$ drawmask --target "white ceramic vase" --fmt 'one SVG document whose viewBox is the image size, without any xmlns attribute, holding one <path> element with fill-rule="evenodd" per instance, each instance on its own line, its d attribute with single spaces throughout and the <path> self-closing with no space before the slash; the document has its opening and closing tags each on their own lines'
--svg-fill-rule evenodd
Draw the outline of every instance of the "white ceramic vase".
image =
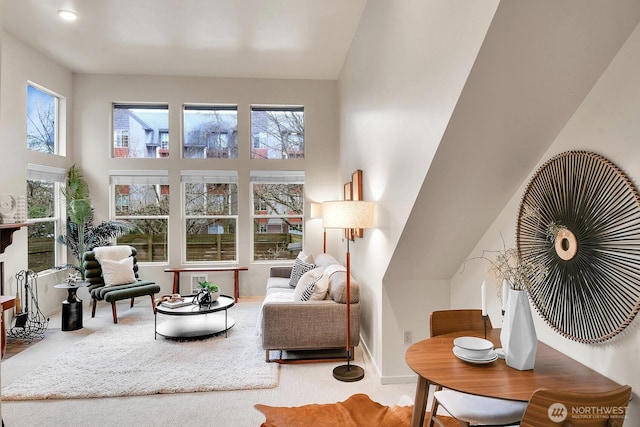
<svg viewBox="0 0 640 427">
<path fill-rule="evenodd" d="M 509 288 L 507 294 L 507 299 L 505 303 L 505 315 L 500 338 L 505 357 L 506 364 L 514 369 L 523 370 L 529 370 L 534 368 L 537 345 L 537 338 L 527 294 L 525 290 L 516 290 Z"/>
</svg>

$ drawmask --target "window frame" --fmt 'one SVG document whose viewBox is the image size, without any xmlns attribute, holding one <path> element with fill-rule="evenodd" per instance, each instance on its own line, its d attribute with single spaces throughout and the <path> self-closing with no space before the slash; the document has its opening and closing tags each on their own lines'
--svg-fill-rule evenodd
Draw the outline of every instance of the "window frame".
<svg viewBox="0 0 640 427">
<path fill-rule="evenodd" d="M 250 224 L 251 228 L 250 239 L 250 257 L 251 261 L 257 263 L 290 262 L 294 260 L 295 255 L 288 258 L 256 259 L 255 239 L 256 231 L 255 225 L 257 219 L 277 219 L 292 218 L 300 220 L 301 245 L 300 249 L 304 247 L 305 231 L 304 211 L 305 209 L 305 171 L 287 171 L 279 170 L 257 171 L 254 170 L 250 172 Z M 297 184 L 302 185 L 302 191 L 300 195 L 301 209 L 300 214 L 272 214 L 256 215 L 255 208 L 256 201 L 254 195 L 254 184 Z M 266 227 L 258 224 L 261 230 Z"/>
<path fill-rule="evenodd" d="M 67 105 L 66 98 L 58 93 L 32 81 L 27 81 L 26 94 L 26 101 L 27 109 L 26 113 L 27 129 L 26 147 L 28 151 L 58 156 L 66 156 L 66 107 Z M 29 108 L 30 103 L 29 88 L 31 88 L 46 95 L 53 97 L 54 101 L 54 113 L 53 152 L 39 150 L 35 150 L 29 147 L 29 123 L 30 119 Z"/>
<path fill-rule="evenodd" d="M 161 159 L 169 157 L 171 144 L 170 137 L 170 113 L 168 103 L 129 103 L 113 102 L 111 109 L 111 117 L 110 130 L 111 134 L 110 151 L 110 158 L 115 159 L 130 159 L 134 160 L 147 159 Z M 140 125 L 140 142 L 132 145 L 132 141 L 136 139 L 130 126 L 125 129 L 115 126 L 118 119 L 116 112 L 118 110 L 126 110 L 129 115 L 135 115 L 132 119 Z M 166 112 L 166 123 L 156 123 L 156 127 L 153 127 L 149 124 L 145 122 L 143 118 L 130 111 L 135 109 L 144 110 L 156 110 Z M 143 156 L 130 156 L 132 148 L 138 150 L 138 144 L 145 155 Z M 127 132 L 127 141 L 126 146 L 121 143 L 123 130 Z M 163 134 L 167 134 L 166 148 L 162 148 L 163 143 L 161 139 Z M 118 155 L 118 148 L 121 151 L 126 149 L 127 156 Z M 153 152 L 153 156 L 146 155 Z"/>
<path fill-rule="evenodd" d="M 304 106 L 294 105 L 287 106 L 269 105 L 252 105 L 250 108 L 250 136 L 251 140 L 250 149 L 250 159 L 255 160 L 304 160 L 306 151 L 305 115 L 305 110 Z M 253 114 L 261 112 L 286 113 L 301 113 L 301 117 L 302 129 L 289 127 L 284 127 L 280 128 L 281 123 L 278 121 L 278 127 L 272 129 L 270 126 L 262 127 L 256 124 L 256 119 Z M 291 150 L 287 148 L 288 144 L 288 140 L 287 135 L 295 134 L 300 137 L 296 143 L 298 150 Z M 282 153 L 282 157 L 270 157 L 270 150 Z M 273 148 L 270 141 L 279 141 L 280 145 L 278 148 Z M 257 150 L 263 150 L 266 154 L 261 156 Z"/>
<path fill-rule="evenodd" d="M 182 216 L 182 236 L 184 243 L 182 246 L 182 263 L 187 264 L 203 264 L 214 265 L 233 264 L 238 263 L 239 257 L 239 236 L 241 231 L 239 225 L 239 203 L 238 196 L 239 192 L 238 177 L 238 172 L 234 170 L 181 170 L 181 194 Z M 187 247 L 188 243 L 187 234 L 187 221 L 195 219 L 210 219 L 235 220 L 234 259 L 230 260 L 187 260 Z M 223 214 L 187 214 L 187 196 L 186 185 L 191 183 L 214 184 L 234 184 L 236 187 L 236 197 L 235 214 L 221 215 Z"/>
<path fill-rule="evenodd" d="M 170 211 L 162 215 L 136 215 L 131 213 L 130 209 L 126 215 L 118 214 L 117 209 L 117 199 L 116 186 L 121 185 L 126 185 L 130 186 L 134 185 L 157 186 L 159 195 L 165 195 L 164 189 L 168 189 L 169 204 L 170 206 L 171 191 L 168 170 L 109 170 L 109 205 L 110 219 L 116 220 L 132 221 L 149 219 L 163 220 L 166 224 L 166 239 L 164 243 L 166 247 L 165 251 L 166 257 L 164 260 L 154 261 L 141 259 L 141 250 L 138 250 L 138 264 L 158 265 L 170 263 Z M 130 200 L 128 207 L 130 208 Z"/>
<path fill-rule="evenodd" d="M 54 265 L 47 269 L 35 272 L 39 274 L 44 274 L 55 271 L 57 266 L 63 265 L 67 265 L 67 251 L 65 246 L 58 243 L 58 237 L 66 232 L 66 201 L 62 194 L 63 190 L 66 185 L 66 170 L 55 167 L 37 164 L 27 163 L 27 179 L 24 183 L 28 186 L 27 181 L 41 181 L 53 183 L 53 216 L 44 218 L 29 218 L 28 191 L 26 193 L 25 200 L 27 210 L 26 214 L 26 222 L 34 224 L 53 223 L 54 227 L 53 234 Z M 27 236 L 27 251 L 29 250 L 29 233 Z M 28 268 L 32 269 L 30 265 L 28 263 Z M 27 263 L 29 257 L 27 252 Z"/>
<path fill-rule="evenodd" d="M 184 103 L 182 109 L 182 114 L 181 157 L 187 159 L 203 159 L 238 160 L 240 149 L 238 135 L 238 105 L 234 104 L 204 104 Z M 186 145 L 188 139 L 186 134 L 187 132 L 187 112 L 202 111 L 214 114 L 218 112 L 235 112 L 235 124 L 228 125 L 222 121 L 215 122 L 214 129 L 208 132 L 212 135 L 217 135 L 226 134 L 225 148 L 228 154 L 235 149 L 235 155 L 206 157 L 209 143 L 213 138 L 205 136 L 205 145 L 202 157 L 190 157 L 186 156 L 188 148 L 193 148 L 192 144 Z"/>
</svg>

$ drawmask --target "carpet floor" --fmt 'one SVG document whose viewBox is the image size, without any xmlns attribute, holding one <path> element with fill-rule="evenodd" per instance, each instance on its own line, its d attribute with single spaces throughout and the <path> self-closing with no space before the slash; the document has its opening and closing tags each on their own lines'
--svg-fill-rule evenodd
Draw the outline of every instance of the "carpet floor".
<svg viewBox="0 0 640 427">
<path fill-rule="evenodd" d="M 208 392 L 178 393 L 82 399 L 17 400 L 1 402 L 2 417 L 7 427 L 33 426 L 44 427 L 84 427 L 88 425 L 100 427 L 118 427 L 134 425 L 138 427 L 151 427 L 183 425 L 215 427 L 257 427 L 265 421 L 265 415 L 255 408 L 254 404 L 264 404 L 274 406 L 295 406 L 314 403 L 333 403 L 345 400 L 356 393 L 366 393 L 371 399 L 384 405 L 412 405 L 415 392 L 415 381 L 399 384 L 382 384 L 376 367 L 365 354 L 361 346 L 355 351 L 356 363 L 367 371 L 363 380 L 351 383 L 336 381 L 332 374 L 333 368 L 343 362 L 290 364 L 279 365 L 279 381 L 277 387 L 271 388 L 236 390 L 219 390 Z M 104 328 L 110 328 L 112 324 L 109 304 L 98 304 L 98 311 L 95 318 L 90 317 L 89 304 L 84 304 L 84 328 L 76 331 L 60 331 L 60 312 L 51 316 L 50 327 L 52 333 L 11 357 L 2 361 L 2 384 L 6 386 L 36 371 L 54 357 L 90 335 Z M 257 311 L 262 298 L 244 297 L 229 312 L 237 321 L 228 338 L 241 323 L 235 310 L 243 306 L 253 306 Z M 124 317 L 129 309 L 129 301 L 120 301 L 118 305 L 119 318 Z M 135 309 L 152 311 L 146 298 L 136 302 Z M 217 352 L 213 350 L 210 357 L 216 358 Z M 75 364 L 83 364 L 83 360 L 75 360 Z M 64 384 L 67 378 L 57 378 Z M 249 327 L 254 328 L 255 322 L 251 321 Z M 261 351 L 262 360 L 265 354 Z"/>
<path fill-rule="evenodd" d="M 183 341 L 166 339 L 161 336 L 154 340 L 154 320 L 151 311 L 145 307 L 135 307 L 120 315 L 118 322 L 96 331 L 52 357 L 34 371 L 2 387 L 2 400 L 65 399 L 127 396 L 243 389 L 272 388 L 278 386 L 279 364 L 265 363 L 264 353 L 254 332 L 254 327 L 259 308 L 258 304 L 239 304 L 229 309 L 229 315 L 236 320 L 235 326 L 228 331 L 228 338 L 223 334 L 204 339 Z M 175 320 L 164 316 L 158 316 L 158 322 Z"/>
</svg>

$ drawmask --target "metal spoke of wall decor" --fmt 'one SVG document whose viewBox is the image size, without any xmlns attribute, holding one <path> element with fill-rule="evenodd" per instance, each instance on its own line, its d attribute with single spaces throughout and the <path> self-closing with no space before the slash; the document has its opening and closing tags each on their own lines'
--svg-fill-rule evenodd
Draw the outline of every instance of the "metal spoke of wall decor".
<svg viewBox="0 0 640 427">
<path fill-rule="evenodd" d="M 534 306 L 546 321 L 561 334 L 576 341 L 590 343 L 605 341 L 615 336 L 628 326 L 640 309 L 640 198 L 635 187 L 625 174 L 606 158 L 594 153 L 583 151 L 569 151 L 555 156 L 540 167 L 530 181 L 520 204 L 516 234 L 518 253 L 522 262 L 537 266 L 537 274 L 529 278 L 528 290 Z"/>
</svg>

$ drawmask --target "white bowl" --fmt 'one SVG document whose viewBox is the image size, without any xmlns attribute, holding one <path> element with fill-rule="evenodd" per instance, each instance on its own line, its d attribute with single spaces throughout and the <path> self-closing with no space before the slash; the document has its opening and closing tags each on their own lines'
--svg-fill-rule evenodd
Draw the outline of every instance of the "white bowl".
<svg viewBox="0 0 640 427">
<path fill-rule="evenodd" d="M 474 337 L 459 337 L 453 340 L 458 353 L 470 359 L 485 359 L 493 352 L 493 343 L 485 339 Z"/>
<path fill-rule="evenodd" d="M 493 349 L 493 343 L 485 339 L 480 338 L 476 337 L 470 337 L 459 337 L 454 339 L 454 344 L 458 347 L 470 350 L 489 350 Z"/>
</svg>

